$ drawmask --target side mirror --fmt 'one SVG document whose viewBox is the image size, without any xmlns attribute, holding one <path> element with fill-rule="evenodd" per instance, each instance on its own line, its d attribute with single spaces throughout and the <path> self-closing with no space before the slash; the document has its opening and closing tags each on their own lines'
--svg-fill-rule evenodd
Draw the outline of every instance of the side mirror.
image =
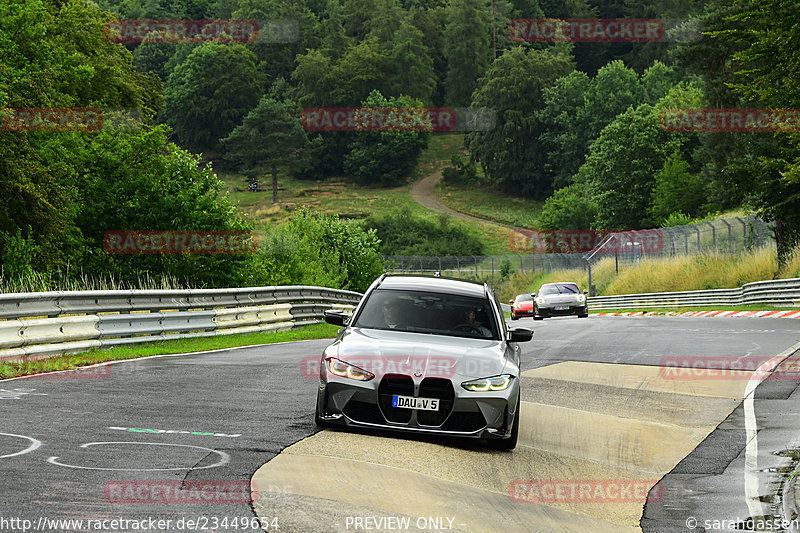
<svg viewBox="0 0 800 533">
<path fill-rule="evenodd" d="M 535 293 L 535 292 L 531 294 L 533 298 L 536 298 L 538 294 L 539 293 Z"/>
<path fill-rule="evenodd" d="M 348 320 L 348 316 L 343 311 L 339 310 L 325 310 L 324 313 L 324 318 L 325 322 L 333 325 L 342 326 L 346 325 Z"/>
<path fill-rule="evenodd" d="M 583 294 L 586 295 L 590 294 L 589 293 L 589 291 L 587 290 L 583 290 Z"/>
<path fill-rule="evenodd" d="M 508 330 L 510 335 L 510 342 L 525 342 L 530 341 L 533 337 L 534 333 L 532 330 L 525 328 L 512 328 Z"/>
<path fill-rule="evenodd" d="M 513 305 L 514 301 L 513 299 L 511 300 L 509 300 L 509 304 L 512 305 Z"/>
</svg>

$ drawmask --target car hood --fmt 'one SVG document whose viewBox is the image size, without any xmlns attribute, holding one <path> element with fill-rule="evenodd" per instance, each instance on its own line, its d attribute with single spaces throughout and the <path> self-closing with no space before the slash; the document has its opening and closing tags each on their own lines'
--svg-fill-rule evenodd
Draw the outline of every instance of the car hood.
<svg viewBox="0 0 800 533">
<path fill-rule="evenodd" d="M 505 355 L 506 342 L 500 341 L 360 328 L 348 328 L 325 352 L 325 356 L 332 356 L 372 372 L 377 376 L 393 373 L 411 374 L 417 377 L 445 377 L 463 379 L 490 377 L 506 372 L 518 375 L 516 365 L 510 364 Z"/>
<path fill-rule="evenodd" d="M 518 309 L 527 310 L 528 310 L 532 309 L 533 303 L 533 301 L 525 301 L 521 302 L 515 302 L 512 306 Z"/>
</svg>

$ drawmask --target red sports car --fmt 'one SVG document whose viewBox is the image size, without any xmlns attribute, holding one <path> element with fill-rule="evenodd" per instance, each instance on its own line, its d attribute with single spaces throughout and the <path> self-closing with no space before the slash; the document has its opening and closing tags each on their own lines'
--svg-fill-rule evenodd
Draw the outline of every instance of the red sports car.
<svg viewBox="0 0 800 533">
<path fill-rule="evenodd" d="M 534 312 L 533 305 L 534 303 L 532 294 L 527 293 L 517 295 L 515 299 L 508 302 L 512 305 L 511 314 L 511 319 L 514 320 L 527 316 L 534 317 Z"/>
</svg>

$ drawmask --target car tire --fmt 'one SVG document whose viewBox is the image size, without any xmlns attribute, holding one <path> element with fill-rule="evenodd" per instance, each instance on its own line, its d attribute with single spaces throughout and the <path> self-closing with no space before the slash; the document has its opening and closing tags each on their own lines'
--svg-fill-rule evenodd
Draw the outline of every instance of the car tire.
<svg viewBox="0 0 800 533">
<path fill-rule="evenodd" d="M 518 320 L 518 317 L 515 317 L 512 313 L 511 318 L 512 321 Z"/>
<path fill-rule="evenodd" d="M 316 426 L 323 429 L 328 427 L 327 423 L 321 419 L 319 407 L 319 398 L 315 409 L 315 414 L 314 419 Z"/>
<path fill-rule="evenodd" d="M 536 320 L 542 320 L 545 318 L 541 316 L 533 316 L 533 319 Z"/>
<path fill-rule="evenodd" d="M 489 440 L 488 443 L 489 447 L 498 450 L 507 451 L 511 451 L 517 446 L 519 429 L 521 400 L 518 396 L 518 400 L 510 438 L 503 439 Z"/>
</svg>

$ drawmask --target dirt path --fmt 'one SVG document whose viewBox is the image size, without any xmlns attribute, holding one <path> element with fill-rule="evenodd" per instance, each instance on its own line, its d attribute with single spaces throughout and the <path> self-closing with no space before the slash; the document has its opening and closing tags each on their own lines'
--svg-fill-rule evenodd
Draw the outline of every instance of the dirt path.
<svg viewBox="0 0 800 533">
<path fill-rule="evenodd" d="M 447 214 L 456 217 L 481 223 L 490 224 L 521 232 L 526 230 L 522 228 L 480 218 L 454 210 L 442 204 L 436 199 L 435 188 L 441 177 L 441 169 L 414 183 L 410 190 L 411 197 L 424 207 L 434 211 Z"/>
</svg>

